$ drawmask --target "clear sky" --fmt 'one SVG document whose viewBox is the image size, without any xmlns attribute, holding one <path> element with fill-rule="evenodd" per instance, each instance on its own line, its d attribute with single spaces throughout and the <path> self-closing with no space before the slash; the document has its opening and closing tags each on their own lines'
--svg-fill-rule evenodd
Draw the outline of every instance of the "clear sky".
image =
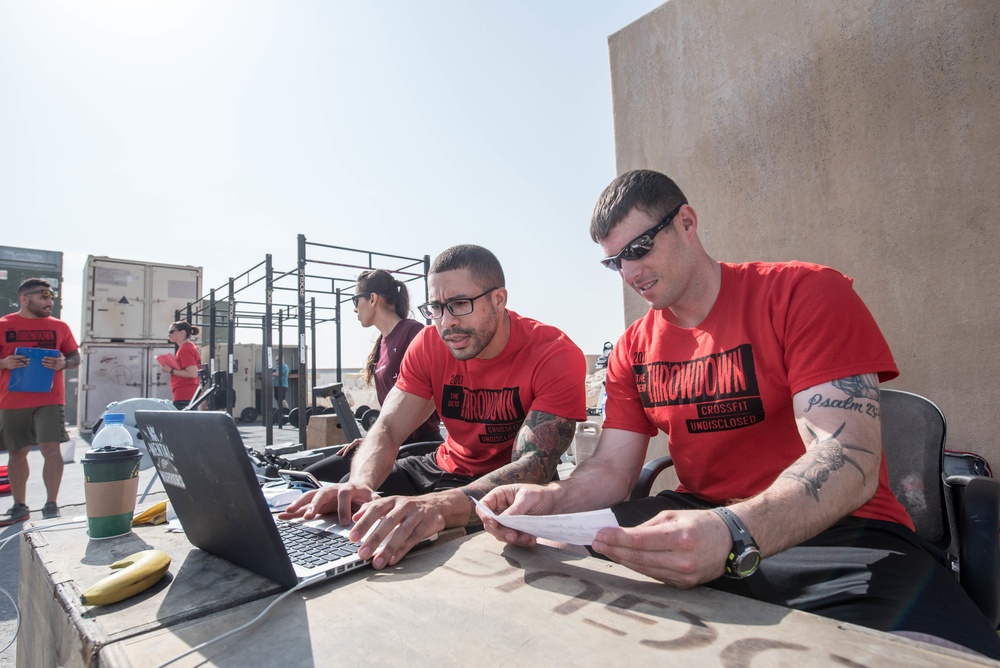
<svg viewBox="0 0 1000 668">
<path fill-rule="evenodd" d="M 620 278 L 598 265 L 600 252 L 586 230 L 597 194 L 616 175 L 607 37 L 661 4 L 661 0 L 522 0 L 499 2 L 463 0 L 380 0 L 371 2 L 223 0 L 57 0 L 0 2 L 0 244 L 64 252 L 63 318 L 80 334 L 83 269 L 88 255 L 204 267 L 205 289 L 222 287 L 272 254 L 278 272 L 295 269 L 297 234 L 312 242 L 413 257 L 431 256 L 456 243 L 477 243 L 494 250 L 506 270 L 511 309 L 563 328 L 586 353 L 599 353 L 605 340 L 616 340 L 624 327 Z M 359 367 L 378 331 L 362 329 L 349 309 L 342 318 L 344 367 Z M 334 332 L 331 324 L 320 329 L 318 364 L 334 366 Z M 309 272 L 353 279 L 358 270 L 310 265 Z M 259 342 L 259 330 L 238 331 L 237 341 Z M 315 248 L 309 256 L 337 262 L 347 259 Z M 243 292 L 249 300 L 263 301 L 263 290 Z M 422 284 L 415 291 L 413 304 L 422 302 Z M 292 301 L 290 291 L 275 300 Z"/>
</svg>

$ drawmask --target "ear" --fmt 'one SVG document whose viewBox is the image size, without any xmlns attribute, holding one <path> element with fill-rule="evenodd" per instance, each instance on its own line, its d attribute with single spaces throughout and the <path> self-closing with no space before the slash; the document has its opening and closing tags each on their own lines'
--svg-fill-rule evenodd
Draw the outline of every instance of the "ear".
<svg viewBox="0 0 1000 668">
<path fill-rule="evenodd" d="M 505 310 L 508 298 L 508 294 L 505 287 L 502 287 L 493 292 L 492 296 L 492 300 L 497 310 Z"/>
<path fill-rule="evenodd" d="M 691 205 L 685 204 L 678 213 L 674 220 L 674 224 L 686 237 L 697 233 L 698 223 L 697 214 Z"/>
</svg>

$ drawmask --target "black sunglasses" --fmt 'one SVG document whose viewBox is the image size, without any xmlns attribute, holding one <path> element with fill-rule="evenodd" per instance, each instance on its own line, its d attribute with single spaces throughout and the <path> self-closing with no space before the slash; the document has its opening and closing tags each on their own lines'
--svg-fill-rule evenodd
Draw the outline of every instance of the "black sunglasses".
<svg viewBox="0 0 1000 668">
<path fill-rule="evenodd" d="M 654 244 L 654 238 L 657 233 L 668 226 L 686 203 L 681 204 L 665 216 L 658 224 L 641 234 L 625 245 L 619 253 L 601 260 L 602 265 L 614 271 L 620 271 L 622 260 L 634 261 L 644 257 L 652 248 Z"/>
<path fill-rule="evenodd" d="M 363 293 L 352 296 L 351 299 L 355 308 L 357 308 L 361 300 L 366 299 L 373 294 L 377 294 L 373 292 L 366 292 L 368 293 Z"/>
</svg>

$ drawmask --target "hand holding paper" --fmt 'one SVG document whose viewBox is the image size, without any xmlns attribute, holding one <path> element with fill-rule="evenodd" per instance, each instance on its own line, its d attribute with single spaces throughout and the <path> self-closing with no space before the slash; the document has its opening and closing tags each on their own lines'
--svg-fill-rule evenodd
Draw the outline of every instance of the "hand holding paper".
<svg viewBox="0 0 1000 668">
<path fill-rule="evenodd" d="M 489 517 L 503 526 L 544 539 L 576 545 L 590 545 L 598 531 L 603 528 L 620 526 L 610 509 L 568 514 L 544 515 L 497 515 L 478 500 L 473 499 L 478 507 Z"/>
</svg>

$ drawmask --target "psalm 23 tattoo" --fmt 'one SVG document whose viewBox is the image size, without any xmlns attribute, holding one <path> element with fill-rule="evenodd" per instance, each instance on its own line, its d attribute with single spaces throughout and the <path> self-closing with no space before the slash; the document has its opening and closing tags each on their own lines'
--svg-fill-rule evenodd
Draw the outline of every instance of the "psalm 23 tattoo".
<svg viewBox="0 0 1000 668">
<path fill-rule="evenodd" d="M 842 397 L 832 397 L 817 393 L 810 397 L 804 412 L 808 412 L 813 408 L 836 408 L 875 418 L 880 416 L 879 406 L 880 392 L 877 377 L 873 374 L 865 374 L 836 380 L 830 383 L 834 387 L 843 391 L 846 396 Z"/>
</svg>

